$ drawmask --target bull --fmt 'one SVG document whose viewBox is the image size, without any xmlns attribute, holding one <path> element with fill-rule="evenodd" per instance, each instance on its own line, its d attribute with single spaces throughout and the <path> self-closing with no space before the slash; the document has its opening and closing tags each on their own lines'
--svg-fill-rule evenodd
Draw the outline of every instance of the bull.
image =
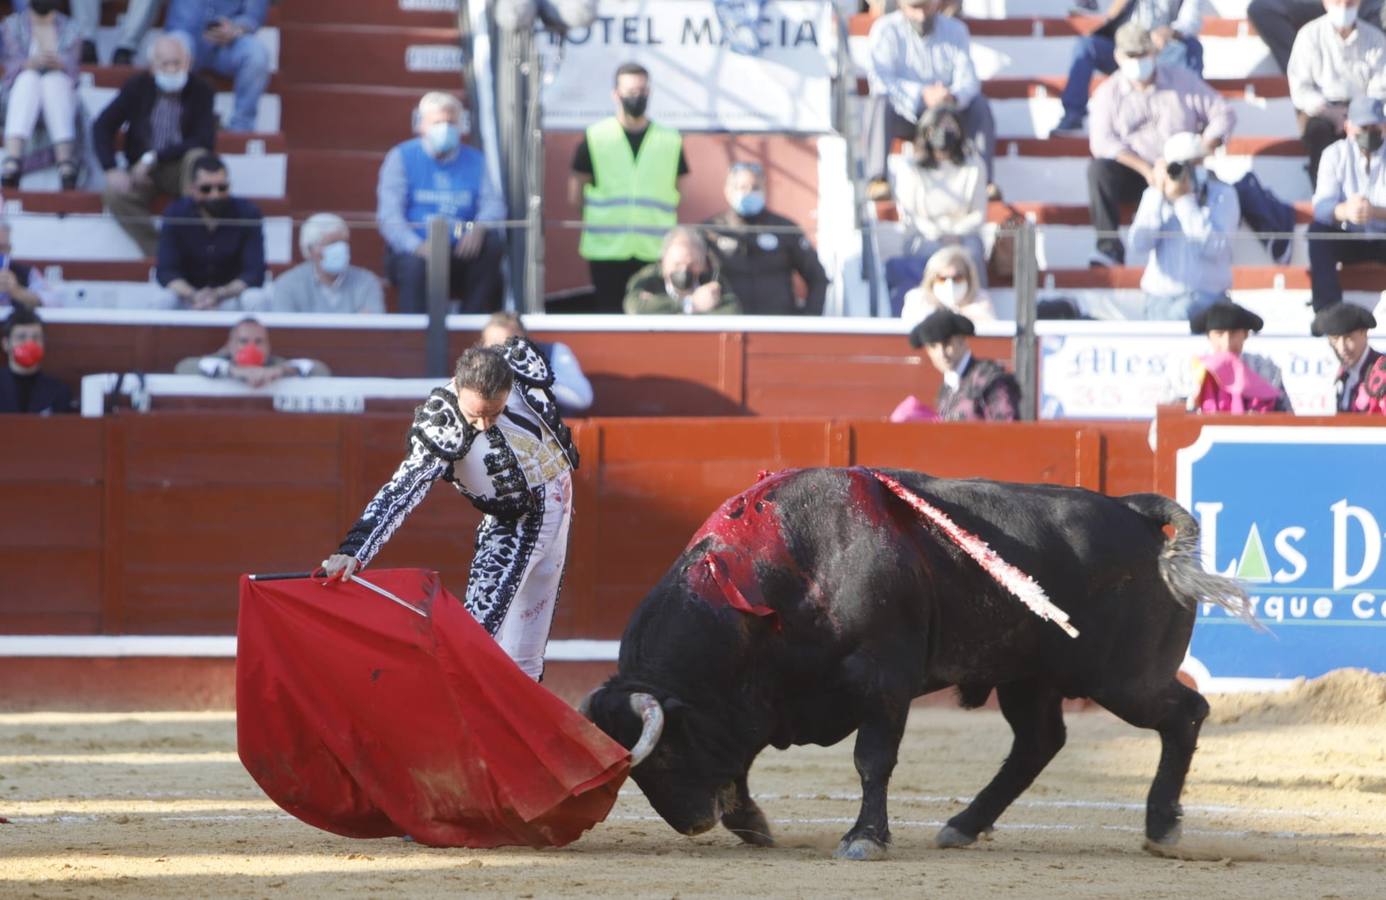
<svg viewBox="0 0 1386 900">
<path fill-rule="evenodd" d="M 773 845 L 770 827 L 748 789 L 748 770 L 763 748 L 806 744 L 833 745 L 856 731 L 854 761 L 863 786 L 859 815 L 834 852 L 845 859 L 883 859 L 891 842 L 886 793 L 912 698 L 952 686 L 964 707 L 980 706 L 993 691 L 1014 735 L 1011 750 L 996 776 L 934 838 L 939 847 L 962 847 L 975 841 L 1032 782 L 1065 743 L 1064 698 L 1090 698 L 1132 725 L 1157 731 L 1163 748 L 1147 801 L 1144 835 L 1154 845 L 1175 844 L 1180 837 L 1180 798 L 1208 703 L 1176 678 L 1201 601 L 1219 604 L 1248 618 L 1245 593 L 1234 581 L 1204 572 L 1199 561 L 1197 521 L 1177 503 L 1152 493 L 1113 498 L 1077 488 L 944 479 L 906 471 L 854 468 L 795 470 L 764 478 L 717 509 L 634 613 L 621 640 L 617 672 L 583 702 L 588 718 L 633 752 L 632 776 L 656 812 L 678 832 L 694 836 L 720 823 L 749 844 Z"/>
</svg>

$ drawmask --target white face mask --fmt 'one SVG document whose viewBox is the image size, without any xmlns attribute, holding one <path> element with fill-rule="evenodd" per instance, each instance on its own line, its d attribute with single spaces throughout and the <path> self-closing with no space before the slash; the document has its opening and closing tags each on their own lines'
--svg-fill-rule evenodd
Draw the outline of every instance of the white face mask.
<svg viewBox="0 0 1386 900">
<path fill-rule="evenodd" d="M 1358 17 L 1359 6 L 1325 6 L 1325 14 L 1331 25 L 1338 29 L 1345 29 L 1355 24 Z"/>
<path fill-rule="evenodd" d="M 159 90 L 164 93 L 174 94 L 182 92 L 187 83 L 189 73 L 185 70 L 175 72 L 154 72 L 153 76 Z"/>
<path fill-rule="evenodd" d="M 955 309 L 965 293 L 965 283 L 951 278 L 940 278 L 933 283 L 932 292 L 938 301 L 947 307 Z"/>
<path fill-rule="evenodd" d="M 1144 82 L 1149 80 L 1154 72 L 1155 62 L 1154 58 L 1149 56 L 1134 58 L 1123 58 L 1118 61 L 1119 68 L 1123 76 L 1132 81 Z"/>
<path fill-rule="evenodd" d="M 320 261 L 320 265 L 323 271 L 329 274 L 336 275 L 340 274 L 346 270 L 350 263 L 350 251 L 349 244 L 344 241 L 337 241 L 323 247 Z"/>
</svg>

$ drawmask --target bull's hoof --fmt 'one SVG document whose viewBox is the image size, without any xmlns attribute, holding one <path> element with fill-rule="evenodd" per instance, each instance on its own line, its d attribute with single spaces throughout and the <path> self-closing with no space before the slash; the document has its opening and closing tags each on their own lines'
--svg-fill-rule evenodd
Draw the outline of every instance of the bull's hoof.
<svg viewBox="0 0 1386 900">
<path fill-rule="evenodd" d="M 748 807 L 732 812 L 724 813 L 721 819 L 722 825 L 749 845 L 764 847 L 774 847 L 774 841 L 770 827 L 763 813 L 753 802 Z"/>
<path fill-rule="evenodd" d="M 887 846 L 868 837 L 859 837 L 849 842 L 845 839 L 840 843 L 834 854 L 834 858 L 857 861 L 877 861 L 886 859 L 888 854 Z"/>
<path fill-rule="evenodd" d="M 1182 822 L 1176 821 L 1160 836 L 1148 834 L 1145 843 L 1145 847 L 1148 851 L 1159 855 L 1159 849 L 1168 849 L 1177 846 L 1182 838 Z"/>
<path fill-rule="evenodd" d="M 960 848 L 969 846 L 976 842 L 979 837 L 988 837 L 993 829 L 989 827 L 985 829 L 978 835 L 970 835 L 951 825 L 945 825 L 938 833 L 933 841 L 937 848 L 945 849 Z"/>
</svg>

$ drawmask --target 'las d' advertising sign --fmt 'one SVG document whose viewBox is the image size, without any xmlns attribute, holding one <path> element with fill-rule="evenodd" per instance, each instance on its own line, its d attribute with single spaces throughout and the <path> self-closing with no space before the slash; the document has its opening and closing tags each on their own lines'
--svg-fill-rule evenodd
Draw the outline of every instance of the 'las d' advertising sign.
<svg viewBox="0 0 1386 900">
<path fill-rule="evenodd" d="M 1271 631 L 1258 633 L 1220 607 L 1201 605 L 1186 667 L 1209 690 L 1268 688 L 1293 677 L 1314 677 L 1344 666 L 1386 671 L 1386 566 L 1382 561 L 1386 523 L 1386 428 L 1204 427 L 1196 443 L 1177 452 L 1177 499 L 1200 520 L 1204 567 L 1240 579 L 1251 595 L 1256 615 Z"/>
</svg>

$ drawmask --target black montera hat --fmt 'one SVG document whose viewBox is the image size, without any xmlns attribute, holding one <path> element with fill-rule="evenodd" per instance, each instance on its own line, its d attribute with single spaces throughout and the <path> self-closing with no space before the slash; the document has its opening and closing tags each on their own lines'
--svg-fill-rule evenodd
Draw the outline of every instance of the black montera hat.
<svg viewBox="0 0 1386 900">
<path fill-rule="evenodd" d="M 1358 330 L 1369 330 L 1376 327 L 1376 320 L 1372 313 L 1364 307 L 1348 302 L 1339 302 L 1320 311 L 1315 317 L 1311 326 L 1311 334 L 1316 337 L 1345 335 Z"/>
<path fill-rule="evenodd" d="M 910 345 L 917 349 L 929 344 L 942 343 L 957 335 L 970 336 L 975 334 L 975 327 L 969 318 L 951 310 L 941 309 L 931 314 L 912 330 L 909 336 Z"/>
<path fill-rule="evenodd" d="M 1212 330 L 1234 330 L 1243 329 L 1253 332 L 1259 332 L 1264 326 L 1264 319 L 1230 300 L 1222 299 L 1197 313 L 1190 319 L 1191 333 L 1196 334 L 1205 334 Z"/>
</svg>

